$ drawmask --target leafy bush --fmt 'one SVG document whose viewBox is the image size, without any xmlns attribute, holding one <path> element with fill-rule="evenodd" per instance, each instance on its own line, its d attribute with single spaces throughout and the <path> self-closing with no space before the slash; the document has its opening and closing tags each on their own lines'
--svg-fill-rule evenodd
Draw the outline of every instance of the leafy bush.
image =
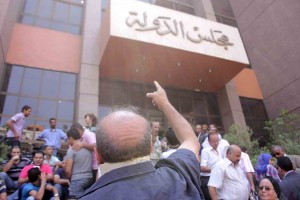
<svg viewBox="0 0 300 200">
<path fill-rule="evenodd" d="M 265 124 L 267 125 L 263 128 L 266 129 L 270 134 L 270 141 L 269 141 L 267 146 L 269 147 L 272 145 L 279 145 L 283 147 L 285 147 L 284 148 L 288 154 L 293 154 L 300 155 L 300 132 L 298 128 L 297 129 L 297 124 L 299 124 L 299 118 L 297 114 L 293 113 L 289 113 L 287 109 L 282 109 L 278 117 L 273 120 L 267 121 Z"/>
<path fill-rule="evenodd" d="M 251 136 L 253 133 L 253 132 L 249 127 L 243 128 L 236 124 L 234 124 L 229 127 L 229 132 L 224 135 L 224 139 L 225 139 L 231 144 L 237 144 L 235 145 L 246 147 L 249 154 L 252 154 L 255 148 L 257 148 L 258 144 L 259 143 L 255 140 L 251 141 Z"/>
</svg>

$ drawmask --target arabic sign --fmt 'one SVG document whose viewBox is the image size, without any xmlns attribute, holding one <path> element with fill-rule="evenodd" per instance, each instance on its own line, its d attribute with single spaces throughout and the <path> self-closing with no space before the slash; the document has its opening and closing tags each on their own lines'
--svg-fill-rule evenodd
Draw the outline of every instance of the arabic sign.
<svg viewBox="0 0 300 200">
<path fill-rule="evenodd" d="M 111 0 L 108 18 L 102 22 L 108 25 L 102 27 L 108 34 L 115 37 L 138 41 L 152 45 L 159 45 L 163 47 L 172 48 L 180 50 L 227 60 L 247 64 L 249 64 L 249 62 L 241 37 L 237 28 L 188 14 L 143 2 L 134 0 Z"/>
<path fill-rule="evenodd" d="M 187 38 L 191 42 L 195 43 L 208 42 L 213 43 L 222 47 L 226 50 L 228 49 L 228 46 L 233 46 L 234 44 L 230 42 L 228 37 L 224 34 L 223 34 L 221 30 L 216 30 L 210 29 L 210 35 L 201 34 L 199 26 L 194 26 L 192 30 L 187 30 L 186 32 L 183 22 L 172 18 L 167 16 L 158 16 L 151 21 L 148 18 L 147 12 L 143 12 L 142 17 L 139 12 L 134 11 L 130 11 L 128 16 L 125 21 L 126 25 L 134 29 L 134 30 L 143 32 L 146 31 L 155 31 L 159 35 L 163 36 L 169 34 L 176 36 L 180 35 L 183 39 Z"/>
</svg>

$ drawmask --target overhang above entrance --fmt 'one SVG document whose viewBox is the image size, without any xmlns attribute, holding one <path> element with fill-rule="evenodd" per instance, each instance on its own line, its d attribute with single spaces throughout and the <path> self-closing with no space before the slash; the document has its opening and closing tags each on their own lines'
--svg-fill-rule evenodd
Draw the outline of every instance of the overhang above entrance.
<svg viewBox="0 0 300 200">
<path fill-rule="evenodd" d="M 100 73 L 100 77 L 106 77 L 112 79 L 152 84 L 155 79 L 164 86 L 211 92 L 220 89 L 244 68 L 249 64 L 241 38 L 236 28 L 214 22 L 190 15 L 138 1 L 128 0 L 111 0 L 111 4 L 102 23 L 101 30 Z"/>
</svg>

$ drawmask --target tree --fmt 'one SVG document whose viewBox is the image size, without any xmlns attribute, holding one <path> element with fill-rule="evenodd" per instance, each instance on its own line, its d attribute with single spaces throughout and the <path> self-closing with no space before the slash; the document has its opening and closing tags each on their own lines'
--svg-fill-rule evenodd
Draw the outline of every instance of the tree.
<svg viewBox="0 0 300 200">
<path fill-rule="evenodd" d="M 266 126 L 263 128 L 266 129 L 270 134 L 270 140 L 268 143 L 268 148 L 272 145 L 279 145 L 283 147 L 285 147 L 284 148 L 288 154 L 293 154 L 300 155 L 300 132 L 298 128 L 297 129 L 297 124 L 299 124 L 299 118 L 297 114 L 288 112 L 288 110 L 284 109 L 282 109 L 278 117 L 273 120 L 266 121 Z"/>
</svg>

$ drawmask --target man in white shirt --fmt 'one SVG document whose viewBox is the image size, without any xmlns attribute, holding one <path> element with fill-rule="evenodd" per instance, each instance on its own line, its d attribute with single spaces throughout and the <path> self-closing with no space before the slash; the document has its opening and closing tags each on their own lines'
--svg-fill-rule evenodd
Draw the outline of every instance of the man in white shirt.
<svg viewBox="0 0 300 200">
<path fill-rule="evenodd" d="M 225 200 L 248 200 L 249 196 L 249 191 L 247 187 L 245 178 L 241 169 L 239 165 L 238 165 L 240 160 L 241 154 L 241 149 L 236 145 L 230 145 L 227 151 L 226 158 L 218 162 L 211 172 L 211 174 L 208 185 L 209 187 L 209 192 L 212 200 L 216 200 L 220 199 Z"/>
<path fill-rule="evenodd" d="M 239 164 L 244 174 L 245 178 L 247 181 L 247 186 L 250 192 L 252 191 L 253 192 L 255 191 L 255 187 L 253 179 L 254 172 L 255 172 L 250 159 L 248 154 L 243 152 L 242 151 L 241 158 Z"/>
<path fill-rule="evenodd" d="M 201 171 L 201 188 L 206 200 L 210 200 L 211 199 L 209 193 L 208 187 L 207 185 L 210 177 L 211 171 L 214 168 L 218 161 L 222 159 L 222 157 L 220 153 L 220 149 L 218 148 L 219 144 L 219 140 L 218 133 L 214 131 L 210 131 L 209 136 L 208 134 L 208 139 L 210 146 L 202 150 L 201 155 L 201 161 L 200 165 Z"/>
</svg>

